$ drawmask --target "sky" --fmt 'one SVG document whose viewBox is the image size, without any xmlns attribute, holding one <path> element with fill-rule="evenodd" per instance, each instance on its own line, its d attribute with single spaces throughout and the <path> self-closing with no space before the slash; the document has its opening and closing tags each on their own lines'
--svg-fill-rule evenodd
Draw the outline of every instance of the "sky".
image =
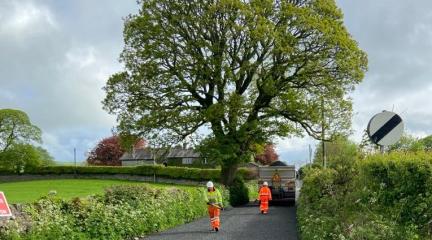
<svg viewBox="0 0 432 240">
<path fill-rule="evenodd" d="M 77 161 L 85 160 L 87 152 L 101 139 L 110 135 L 112 129 L 116 124 L 115 117 L 103 110 L 101 102 L 104 97 L 103 87 L 110 75 L 122 69 L 118 59 L 123 46 L 122 32 L 123 28 L 123 18 L 129 14 L 137 12 L 138 6 L 135 0 L 0 0 L 0 108 L 13 108 L 25 111 L 33 123 L 43 130 L 43 146 L 59 161 L 73 161 L 73 149 L 77 148 Z M 348 30 L 358 42 L 360 47 L 369 55 L 369 69 L 363 81 L 350 96 L 354 100 L 353 140 L 359 142 L 370 118 L 375 114 L 384 110 L 392 110 L 400 114 L 404 120 L 407 133 L 420 137 L 432 134 L 432 103 L 432 82 L 429 78 L 432 73 L 432 0 L 418 0 L 414 5 L 409 1 L 379 0 L 364 0 L 360 1 L 344 0 L 337 0 L 338 5 L 344 13 L 344 21 Z M 276 139 L 277 150 L 282 160 L 300 166 L 308 161 L 308 144 L 314 149 L 317 141 L 306 138 Z"/>
</svg>

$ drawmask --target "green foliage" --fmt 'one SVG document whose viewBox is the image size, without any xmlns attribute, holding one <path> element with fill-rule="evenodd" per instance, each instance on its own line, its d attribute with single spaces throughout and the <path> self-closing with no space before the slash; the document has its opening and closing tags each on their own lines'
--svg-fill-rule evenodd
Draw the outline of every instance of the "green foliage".
<svg viewBox="0 0 432 240">
<path fill-rule="evenodd" d="M 14 144 L 27 144 L 33 142 L 41 142 L 41 130 L 35 126 L 31 123 L 29 118 L 25 112 L 19 110 L 9 109 L 0 109 L 0 153 L 8 149 Z"/>
<path fill-rule="evenodd" d="M 404 154 L 402 153 L 392 153 L 388 155 L 378 155 L 369 157 L 359 165 L 363 177 L 363 181 L 367 182 L 368 189 L 365 192 L 365 197 L 372 197 L 376 200 L 376 204 L 384 210 L 389 212 L 395 219 L 398 223 L 408 224 L 412 223 L 420 227 L 426 227 L 432 216 L 432 155 L 422 152 Z"/>
<path fill-rule="evenodd" d="M 107 95 L 104 101 L 105 109 L 118 116 L 120 134 L 135 136 L 140 135 L 151 142 L 160 139 L 172 142 L 177 142 L 197 132 L 201 127 L 206 126 L 211 130 L 210 140 L 206 144 L 211 156 L 221 163 L 224 182 L 231 183 L 238 164 L 250 160 L 253 145 L 266 142 L 277 136 L 286 136 L 306 133 L 319 139 L 322 119 L 319 109 L 324 97 L 326 117 L 332 120 L 326 122 L 328 132 L 349 130 L 352 108 L 350 99 L 346 97 L 362 79 L 367 67 L 367 57 L 343 25 L 343 15 L 334 0 L 276 1 L 242 1 L 238 0 L 218 1 L 192 1 L 182 2 L 166 0 L 140 1 L 141 8 L 138 14 L 127 16 L 123 35 L 125 46 L 120 58 L 126 69 L 110 77 L 105 88 Z"/>
<path fill-rule="evenodd" d="M 359 154 L 357 145 L 346 137 L 342 136 L 336 136 L 333 140 L 329 142 L 325 142 L 325 148 L 327 159 L 327 166 L 332 168 L 336 168 L 342 165 L 348 165 L 352 166 L 356 160 Z M 322 155 L 323 148 L 321 143 L 319 143 L 316 148 L 315 155 L 313 160 L 314 164 L 323 164 Z"/>
<path fill-rule="evenodd" d="M 310 169 L 312 169 L 316 168 L 321 169 L 323 168 L 321 164 L 314 163 L 312 164 L 306 164 L 299 168 L 298 173 L 300 179 L 303 180 L 307 174 Z"/>
<path fill-rule="evenodd" d="M 425 152 L 393 152 L 389 154 L 380 154 L 368 156 L 364 159 L 355 162 L 351 178 L 346 181 L 340 181 L 342 168 L 334 168 L 324 169 L 312 168 L 307 170 L 298 206 L 298 217 L 300 231 L 303 239 L 395 239 L 399 240 L 410 239 L 430 239 L 430 220 L 432 216 L 432 173 L 432 154 Z"/>
<path fill-rule="evenodd" d="M 412 152 L 421 151 L 425 149 L 425 146 L 421 140 L 411 135 L 406 134 L 405 133 L 397 143 L 390 146 L 388 148 L 389 151 L 395 151 Z"/>
<path fill-rule="evenodd" d="M 360 154 L 357 145 L 346 137 L 342 136 L 337 136 L 330 142 L 325 142 L 325 147 L 327 163 L 327 167 L 337 170 L 337 181 L 340 181 L 340 184 L 350 181 L 354 174 L 354 165 L 356 161 Z M 316 150 L 314 158 L 314 164 L 323 164 L 322 157 L 322 150 L 323 152 L 322 144 L 318 144 Z"/>
<path fill-rule="evenodd" d="M 233 183 L 229 188 L 230 198 L 230 202 L 232 206 L 238 206 L 243 205 L 249 203 L 249 190 L 244 181 L 241 177 L 236 177 L 233 182 Z"/>
<path fill-rule="evenodd" d="M 41 131 L 39 128 L 32 124 L 26 113 L 19 110 L 9 109 L 0 109 L 0 167 L 1 171 L 8 171 L 19 172 L 28 170 L 32 168 L 49 165 L 54 163 L 53 159 L 45 149 L 31 145 L 33 143 L 41 143 Z"/>
<path fill-rule="evenodd" d="M 432 135 L 428 136 L 422 139 L 420 139 L 421 144 L 424 146 L 424 150 L 427 151 L 432 151 Z"/>
<path fill-rule="evenodd" d="M 176 167 L 165 167 L 161 165 L 142 165 L 144 166 L 130 167 L 98 166 L 53 166 L 29 168 L 24 171 L 25 174 L 73 174 L 75 173 L 84 175 L 89 174 L 125 174 L 147 176 L 153 176 L 155 173 L 157 177 L 165 178 L 191 180 L 197 181 L 212 180 L 216 181 L 220 179 L 220 169 L 204 169 L 198 168 Z M 237 174 L 247 180 L 256 179 L 256 173 L 246 168 L 240 168 Z M 2 174 L 14 174 L 14 172 L 9 170 L 3 169 Z"/>
<path fill-rule="evenodd" d="M 33 204 L 25 205 L 24 212 L 30 216 L 31 225 L 28 231 L 20 230 L 15 226 L 11 226 L 7 229 L 0 229 L 0 239 L 119 239 L 129 239 L 158 231 L 162 231 L 171 227 L 189 222 L 207 213 L 207 208 L 203 200 L 203 193 L 201 188 L 182 190 L 176 188 L 156 189 L 138 185 L 134 186 L 115 186 L 106 190 L 106 194 L 102 196 L 95 196 L 84 199 L 74 199 L 70 201 L 66 201 L 52 197 L 46 197 Z M 18 225 L 24 224 L 18 221 Z M 224 195 L 227 191 L 223 190 Z"/>
<path fill-rule="evenodd" d="M 6 150 L 0 153 L 0 166 L 3 171 L 9 171 L 17 173 L 25 172 L 30 171 L 33 169 L 45 166 L 53 165 L 54 163 L 53 159 L 45 149 L 28 144 L 13 144 Z"/>
</svg>

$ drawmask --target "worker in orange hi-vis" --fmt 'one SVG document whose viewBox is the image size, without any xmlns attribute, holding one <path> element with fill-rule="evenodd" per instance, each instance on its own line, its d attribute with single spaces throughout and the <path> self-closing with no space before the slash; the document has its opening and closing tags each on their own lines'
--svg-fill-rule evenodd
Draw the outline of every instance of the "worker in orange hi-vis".
<svg viewBox="0 0 432 240">
<path fill-rule="evenodd" d="M 269 209 L 269 201 L 272 200 L 272 196 L 270 188 L 268 187 L 268 183 L 266 182 L 264 182 L 262 187 L 260 188 L 259 193 L 260 208 L 260 212 L 263 214 L 267 214 Z"/>
<path fill-rule="evenodd" d="M 215 188 L 213 182 L 209 181 L 207 184 L 207 191 L 205 194 L 205 202 L 207 203 L 208 207 L 208 213 L 209 213 L 212 230 L 218 232 L 220 228 L 220 213 L 221 209 L 223 209 L 222 197 L 220 192 Z"/>
</svg>

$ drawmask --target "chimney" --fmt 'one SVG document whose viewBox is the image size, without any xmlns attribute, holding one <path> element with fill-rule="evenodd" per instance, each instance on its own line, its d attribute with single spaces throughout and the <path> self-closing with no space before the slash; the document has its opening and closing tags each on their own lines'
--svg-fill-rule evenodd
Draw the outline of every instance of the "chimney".
<svg viewBox="0 0 432 240">
<path fill-rule="evenodd" d="M 183 144 L 183 149 L 186 150 L 187 148 L 187 143 L 185 141 Z"/>
</svg>

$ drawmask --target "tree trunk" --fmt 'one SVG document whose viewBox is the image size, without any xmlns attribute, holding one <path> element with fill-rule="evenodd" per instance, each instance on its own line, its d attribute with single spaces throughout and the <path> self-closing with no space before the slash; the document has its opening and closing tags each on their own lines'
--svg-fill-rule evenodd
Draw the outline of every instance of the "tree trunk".
<svg viewBox="0 0 432 240">
<path fill-rule="evenodd" d="M 222 165 L 221 172 L 221 183 L 227 186 L 231 186 L 235 177 L 238 168 L 238 164 L 234 164 L 232 165 L 227 165 L 229 166 Z"/>
</svg>

